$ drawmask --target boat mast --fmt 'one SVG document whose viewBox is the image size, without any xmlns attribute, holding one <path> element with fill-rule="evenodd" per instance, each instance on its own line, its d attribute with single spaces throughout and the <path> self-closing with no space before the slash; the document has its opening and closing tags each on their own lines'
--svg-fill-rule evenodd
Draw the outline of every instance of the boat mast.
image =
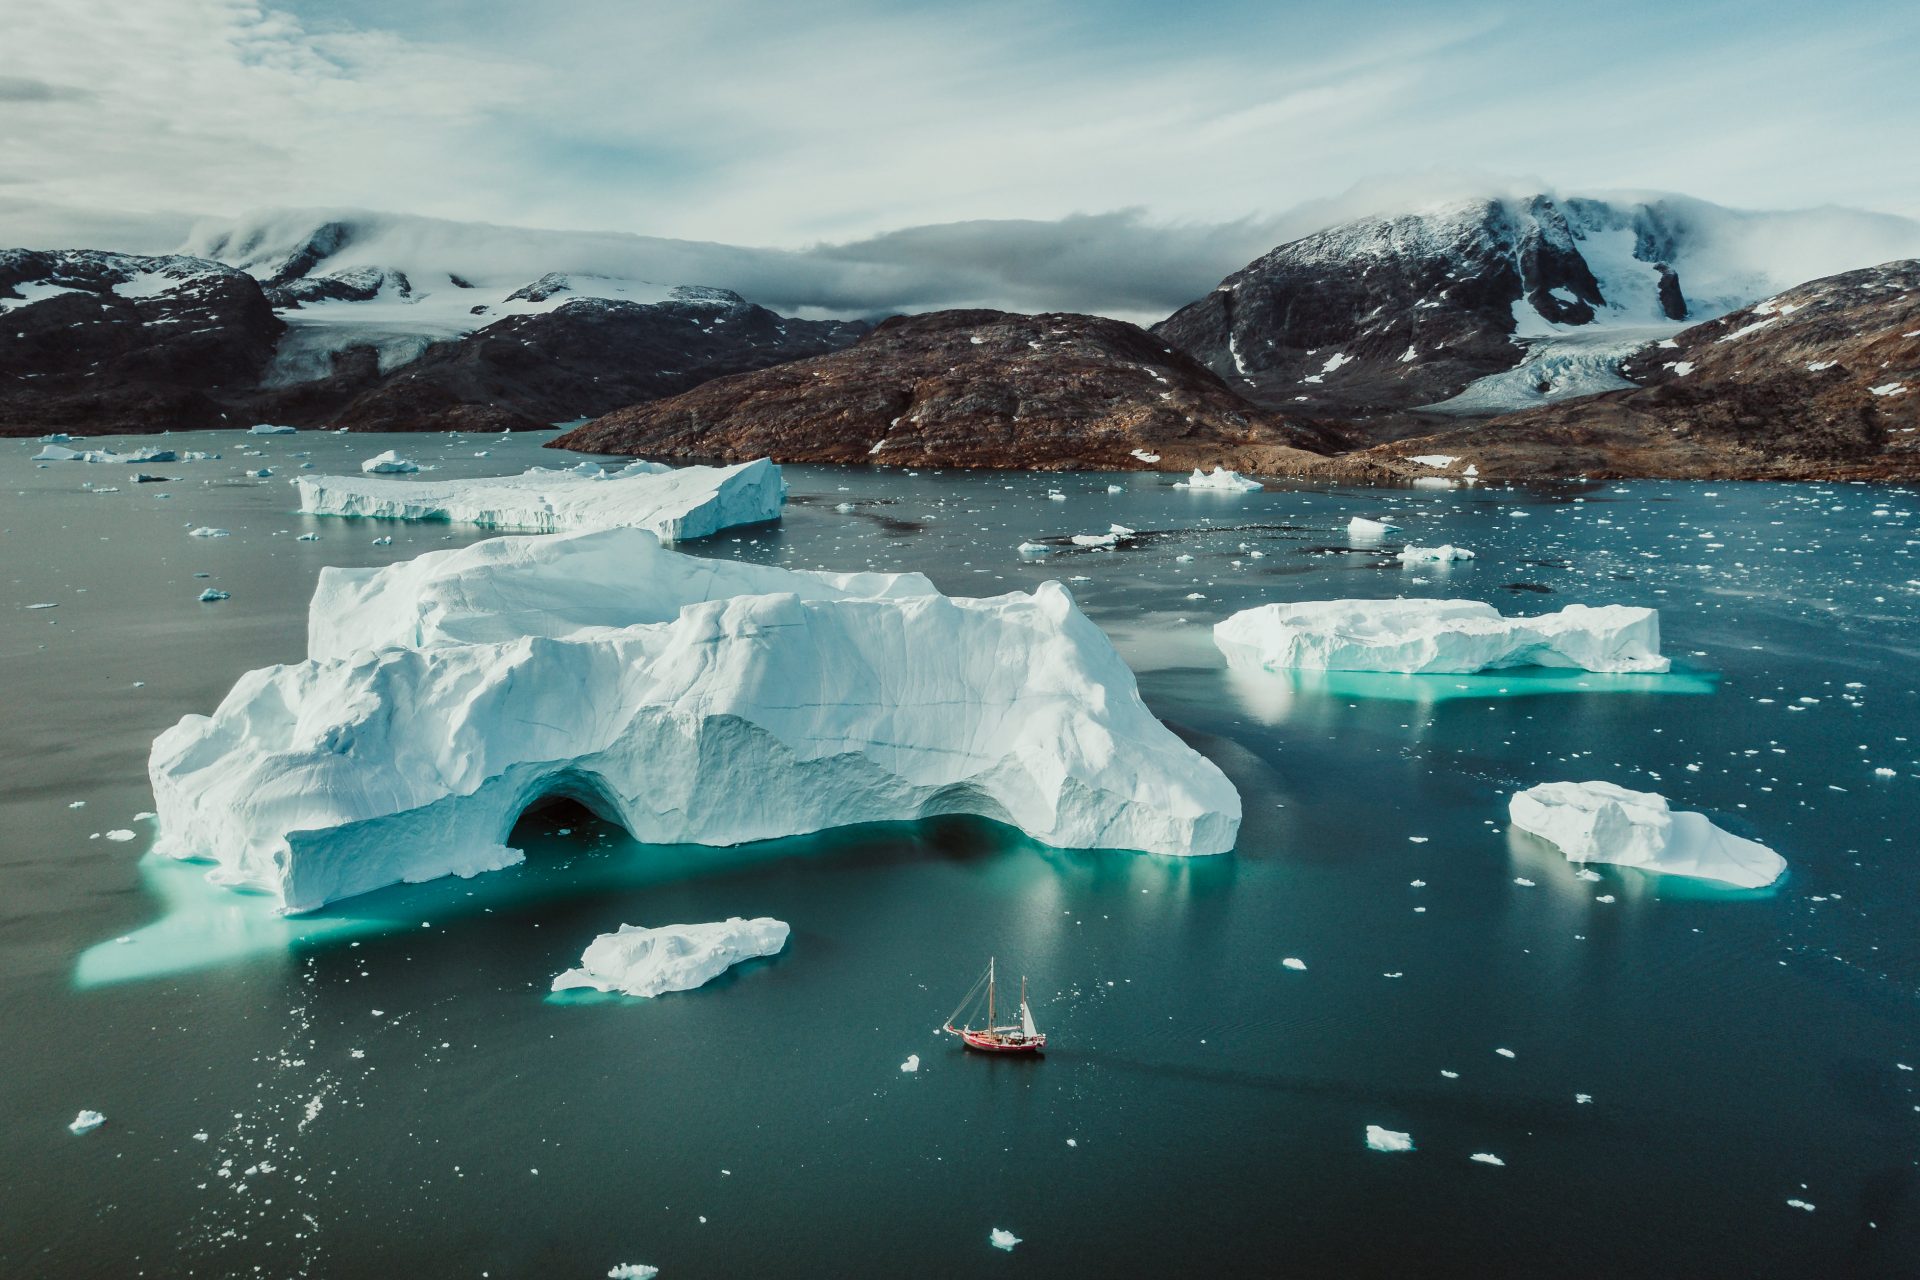
<svg viewBox="0 0 1920 1280">
<path fill-rule="evenodd" d="M 990 957 L 990 962 L 988 978 L 988 998 L 989 1004 L 988 1011 L 987 1030 L 991 1034 L 994 1024 L 994 969 L 995 963 L 994 958 Z"/>
</svg>

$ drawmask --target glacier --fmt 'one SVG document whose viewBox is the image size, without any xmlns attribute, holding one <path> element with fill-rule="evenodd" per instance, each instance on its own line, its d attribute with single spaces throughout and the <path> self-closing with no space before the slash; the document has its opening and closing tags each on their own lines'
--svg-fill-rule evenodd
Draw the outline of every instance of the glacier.
<svg viewBox="0 0 1920 1280">
<path fill-rule="evenodd" d="M 775 955 L 785 947 L 791 928 L 784 922 L 765 917 L 746 920 L 733 916 L 724 922 L 650 927 L 623 925 L 616 932 L 599 935 L 585 949 L 579 967 L 564 971 L 553 980 L 551 991 L 591 989 L 645 998 L 699 988 L 734 965 L 749 959 Z"/>
<path fill-rule="evenodd" d="M 1510 617 L 1477 600 L 1344 600 L 1266 604 L 1238 612 L 1213 627 L 1214 641 L 1231 665 L 1261 668 L 1433 673 L 1463 673 L 1528 665 L 1616 673 L 1658 673 L 1668 671 L 1669 661 L 1660 655 L 1658 611 L 1643 607 L 1572 605 L 1556 613 L 1525 617 Z"/>
<path fill-rule="evenodd" d="M 643 842 L 729 845 L 864 823 L 963 813 L 1006 822 L 1046 845 L 1205 855 L 1232 849 L 1241 817 L 1240 798 L 1225 775 L 1151 716 L 1119 654 L 1058 582 L 993 598 L 947 598 L 919 574 L 820 574 L 694 557 L 666 549 L 645 529 L 613 528 L 543 537 L 501 537 L 375 569 L 324 570 L 310 604 L 307 660 L 245 673 L 210 716 L 190 715 L 156 738 L 148 764 L 158 815 L 156 853 L 213 862 L 210 880 L 272 894 L 283 911 L 300 912 L 390 884 L 497 869 L 522 860 L 508 835 L 527 808 L 551 798 L 573 799 Z"/>
<path fill-rule="evenodd" d="M 1604 781 L 1544 783 L 1513 794 L 1508 805 L 1513 826 L 1554 843 L 1572 863 L 1604 862 L 1656 872 L 1718 881 L 1743 888 L 1761 888 L 1776 882 L 1786 869 L 1786 861 L 1771 848 L 1720 829 L 1701 813 L 1671 810 L 1667 800 L 1656 793 L 1633 791 Z"/>
<path fill-rule="evenodd" d="M 515 476 L 423 481 L 347 476 L 302 476 L 295 478 L 302 514 L 409 520 L 443 520 L 506 529 L 554 532 L 620 526 L 644 528 L 669 541 L 698 539 L 734 526 L 778 520 L 787 490 L 779 466 L 764 458 L 727 467 L 695 466 L 673 469 L 642 461 L 609 473 L 591 462 L 565 470 L 535 467 Z"/>
</svg>

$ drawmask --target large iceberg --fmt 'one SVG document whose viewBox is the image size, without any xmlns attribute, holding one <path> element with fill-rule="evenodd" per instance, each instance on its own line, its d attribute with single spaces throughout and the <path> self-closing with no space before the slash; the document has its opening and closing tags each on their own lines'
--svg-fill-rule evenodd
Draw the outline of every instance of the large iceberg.
<svg viewBox="0 0 1920 1280">
<path fill-rule="evenodd" d="M 1715 880 L 1748 889 L 1773 884 L 1786 869 L 1785 859 L 1771 849 L 1718 828 L 1700 812 L 1672 811 L 1664 797 L 1599 781 L 1544 783 L 1512 795 L 1509 805 L 1513 825 L 1555 844 L 1571 862 L 1605 862 L 1664 873 Z"/>
<path fill-rule="evenodd" d="M 1462 600 L 1345 600 L 1267 604 L 1239 612 L 1214 626 L 1214 641 L 1234 666 L 1421 673 L 1462 673 L 1527 665 L 1619 673 L 1667 672 L 1669 661 L 1659 654 L 1659 624 L 1657 611 L 1642 607 L 1572 605 L 1554 614 L 1510 618 L 1486 603 Z"/>
<path fill-rule="evenodd" d="M 534 468 L 515 476 L 423 481 L 347 476 L 301 476 L 295 480 L 304 514 L 412 520 L 445 520 L 508 529 L 552 532 L 623 526 L 646 529 L 671 542 L 705 537 L 732 526 L 778 520 L 787 490 L 779 467 L 766 458 L 727 467 L 691 466 L 674 470 L 643 462 L 610 473 L 591 463 L 569 469 Z"/>
<path fill-rule="evenodd" d="M 212 716 L 189 716 L 156 739 L 150 761 L 161 854 L 214 861 L 213 880 L 267 891 L 294 912 L 398 882 L 495 869 L 521 860 L 507 836 L 527 808 L 550 797 L 572 798 L 646 842 L 727 845 L 861 823 L 969 812 L 1007 823 L 1050 845 L 1205 855 L 1232 848 L 1240 821 L 1240 799 L 1225 776 L 1151 716 L 1125 663 L 1059 583 L 988 599 L 946 598 L 919 575 L 809 573 L 680 555 L 641 530 L 617 528 L 551 537 L 502 537 L 380 568 L 324 571 L 310 607 L 308 660 L 243 675 Z"/>
<path fill-rule="evenodd" d="M 764 917 L 746 920 L 734 916 L 723 922 L 649 928 L 624 924 L 617 932 L 599 935 L 585 948 L 580 967 L 564 971 L 553 980 L 551 990 L 592 989 L 649 998 L 665 993 L 696 989 L 743 960 L 774 955 L 785 947 L 791 928 L 784 922 Z"/>
</svg>

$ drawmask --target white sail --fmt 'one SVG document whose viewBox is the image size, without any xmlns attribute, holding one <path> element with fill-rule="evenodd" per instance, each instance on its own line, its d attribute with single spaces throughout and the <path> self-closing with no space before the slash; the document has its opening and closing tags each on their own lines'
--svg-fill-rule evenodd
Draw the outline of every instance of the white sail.
<svg viewBox="0 0 1920 1280">
<path fill-rule="evenodd" d="M 1023 996 L 1021 1007 L 1022 1028 L 1026 1037 L 1030 1039 L 1037 1035 L 1037 1031 L 1029 1005 Z"/>
</svg>

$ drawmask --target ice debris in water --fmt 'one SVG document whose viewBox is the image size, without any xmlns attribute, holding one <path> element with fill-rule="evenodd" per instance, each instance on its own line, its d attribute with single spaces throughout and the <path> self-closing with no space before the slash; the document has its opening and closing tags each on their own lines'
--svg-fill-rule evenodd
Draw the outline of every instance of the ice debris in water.
<svg viewBox="0 0 1920 1280">
<path fill-rule="evenodd" d="M 1305 971 L 1307 967 L 1303 960 L 1293 957 L 1287 957 L 1282 960 L 1282 963 L 1285 968 L 1296 971 Z"/>
<path fill-rule="evenodd" d="M 777 954 L 785 945 L 791 931 L 786 923 L 766 917 L 749 920 L 733 917 L 724 922 L 648 927 L 623 924 L 617 932 L 597 936 L 586 948 L 579 968 L 567 970 L 553 980 L 552 991 L 589 988 L 648 998 L 666 993 L 696 989 L 740 961 Z"/>
<path fill-rule="evenodd" d="M 197 598 L 198 602 L 207 603 L 223 601 L 230 598 L 230 593 L 214 588 L 206 588 Z"/>
<path fill-rule="evenodd" d="M 920 1064 L 919 1054 L 910 1054 L 906 1060 L 900 1066 L 900 1071 L 904 1073 L 913 1073 L 918 1071 Z"/>
<path fill-rule="evenodd" d="M 1605 862 L 1657 872 L 1714 880 L 1744 888 L 1759 888 L 1773 883 L 1786 871 L 1785 859 L 1765 846 L 1722 830 L 1698 812 L 1674 812 L 1660 794 L 1628 790 L 1608 782 L 1544 783 L 1512 795 L 1509 807 L 1513 825 L 1555 844 L 1572 863 Z"/>
<path fill-rule="evenodd" d="M 996 1227 L 990 1230 L 990 1243 L 992 1247 L 1009 1252 L 1023 1240 L 1009 1231 Z"/>
<path fill-rule="evenodd" d="M 1499 1055 L 1509 1059 L 1516 1058 L 1515 1052 L 1507 1048 L 1496 1048 L 1494 1052 Z"/>
<path fill-rule="evenodd" d="M 76 1135 L 88 1133 L 102 1125 L 107 1117 L 98 1111 L 82 1109 L 68 1127 L 71 1132 Z"/>
<path fill-rule="evenodd" d="M 1469 1157 L 1472 1161 L 1495 1166 L 1504 1167 L 1505 1161 L 1496 1155 L 1485 1153 L 1475 1153 Z"/>
<path fill-rule="evenodd" d="M 1790 1207 L 1810 1213 L 1815 1211 L 1816 1206 L 1812 1203 L 1802 1199 L 1790 1198 L 1785 1203 Z"/>
<path fill-rule="evenodd" d="M 120 842 L 128 842 L 135 839 L 135 833 L 128 829 L 113 829 L 104 833 L 104 837 L 109 841 Z"/>
<path fill-rule="evenodd" d="M 1350 535 L 1361 537 L 1380 537 L 1392 532 L 1397 532 L 1400 527 L 1389 523 L 1364 517 L 1355 516 L 1348 521 L 1347 530 Z"/>
<path fill-rule="evenodd" d="M 607 1274 L 609 1280 L 652 1280 L 660 1274 L 659 1268 L 645 1264 L 625 1263 L 614 1266 Z"/>
<path fill-rule="evenodd" d="M 1403 547 L 1397 557 L 1403 564 L 1426 563 L 1442 563 L 1475 559 L 1475 552 L 1446 543 L 1438 547 L 1425 547 L 1410 545 Z"/>
<path fill-rule="evenodd" d="M 1366 1146 L 1371 1150 L 1383 1152 L 1408 1152 L 1416 1149 L 1409 1133 L 1389 1130 L 1379 1125 L 1368 1124 L 1365 1131 Z"/>
<path fill-rule="evenodd" d="M 221 528 L 202 526 L 190 530 L 188 536 L 199 538 L 221 538 L 230 536 L 229 531 Z"/>
<path fill-rule="evenodd" d="M 1213 627 L 1214 641 L 1232 666 L 1245 668 L 1460 673 L 1529 665 L 1611 672 L 1654 673 L 1668 671 L 1668 660 L 1660 656 L 1658 612 L 1642 607 L 1572 605 L 1556 613 L 1525 617 L 1506 617 L 1491 605 L 1473 600 L 1376 599 L 1269 603 L 1235 613 Z"/>
</svg>

